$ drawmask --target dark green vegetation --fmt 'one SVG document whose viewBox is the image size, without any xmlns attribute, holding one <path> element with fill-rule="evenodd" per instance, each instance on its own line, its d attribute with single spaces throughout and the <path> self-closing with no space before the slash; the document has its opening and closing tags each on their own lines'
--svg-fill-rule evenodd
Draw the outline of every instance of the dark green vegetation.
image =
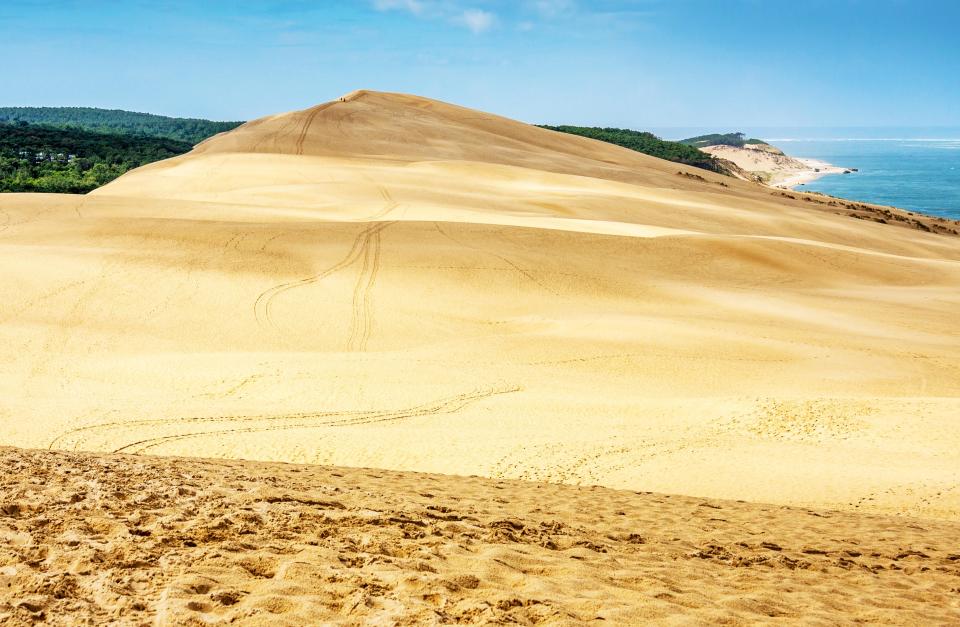
<svg viewBox="0 0 960 627">
<path fill-rule="evenodd" d="M 188 152 L 196 144 L 218 133 L 232 130 L 243 122 L 218 122 L 200 119 L 177 118 L 125 111 L 77 107 L 0 107 L 0 192 L 32 192 L 85 193 L 107 183 L 133 168 Z"/>
<path fill-rule="evenodd" d="M 192 147 L 192 143 L 165 138 L 93 132 L 76 128 L 61 128 L 21 123 L 0 123 L 0 192 L 30 192 L 85 193 L 105 184 L 129 170 L 142 165 L 188 152 Z"/>
<path fill-rule="evenodd" d="M 714 145 L 724 145 L 738 147 L 742 147 L 748 144 L 765 144 L 766 142 L 753 138 L 748 139 L 741 131 L 736 133 L 716 134 L 703 135 L 682 140 L 679 143 L 699 148 Z"/>
<path fill-rule="evenodd" d="M 541 125 L 541 128 L 582 136 L 614 144 L 659 158 L 695 167 L 726 174 L 727 170 L 718 160 L 694 147 L 683 143 L 663 140 L 651 133 L 626 129 L 570 126 L 553 126 Z"/>
<path fill-rule="evenodd" d="M 219 122 L 201 119 L 177 118 L 118 110 L 113 110 L 79 107 L 0 107 L 0 122 L 24 122 L 62 128 L 72 128 L 104 133 L 135 135 L 173 139 L 194 145 L 218 133 L 231 130 L 243 122 Z"/>
</svg>

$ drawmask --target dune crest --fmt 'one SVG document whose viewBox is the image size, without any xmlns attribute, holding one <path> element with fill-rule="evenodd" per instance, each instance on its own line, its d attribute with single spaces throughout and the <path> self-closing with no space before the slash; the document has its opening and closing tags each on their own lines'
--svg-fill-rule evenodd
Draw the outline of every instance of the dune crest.
<svg viewBox="0 0 960 627">
<path fill-rule="evenodd" d="M 681 166 L 602 143 L 415 96 L 361 91 L 307 110 L 266 117 L 206 141 L 189 154 L 140 168 L 85 197 L 9 195 L 0 198 L 0 266 L 9 279 L 0 286 L 4 444 L 38 448 L 252 459 L 529 479 L 955 520 L 960 513 L 960 339 L 954 330 L 960 306 L 960 248 L 953 237 L 853 219 L 825 200 L 782 192 Z"/>
</svg>

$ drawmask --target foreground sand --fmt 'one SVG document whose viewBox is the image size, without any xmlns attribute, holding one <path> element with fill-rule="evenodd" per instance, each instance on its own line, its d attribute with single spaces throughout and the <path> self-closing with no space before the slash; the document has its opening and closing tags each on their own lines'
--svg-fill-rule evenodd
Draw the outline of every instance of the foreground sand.
<svg viewBox="0 0 960 627">
<path fill-rule="evenodd" d="M 948 624 L 960 620 L 960 525 L 951 522 L 886 517 L 604 489 L 412 473 L 244 462 L 42 452 L 0 448 L 0 622 L 11 626 L 42 621 L 59 625 L 107 623 L 173 625 L 226 623 L 296 625 L 321 622 L 400 624 L 487 622 L 576 624 L 697 623 L 752 623 L 788 619 L 814 624 L 853 622 Z"/>
<path fill-rule="evenodd" d="M 627 150 L 416 97 L 360 92 L 335 103 L 259 120 L 204 143 L 188 155 L 142 168 L 87 196 L 0 195 L 0 443 L 22 447 L 284 461 L 603 485 L 609 487 L 947 519 L 960 518 L 960 238 L 917 230 L 916 218 L 901 215 L 903 227 L 850 218 L 835 200 L 779 191 L 662 161 Z"/>
</svg>

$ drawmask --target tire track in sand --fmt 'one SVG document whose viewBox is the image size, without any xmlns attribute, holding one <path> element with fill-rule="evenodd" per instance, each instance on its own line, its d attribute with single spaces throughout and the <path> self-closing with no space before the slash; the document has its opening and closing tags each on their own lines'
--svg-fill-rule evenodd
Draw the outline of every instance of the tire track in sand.
<svg viewBox="0 0 960 627">
<path fill-rule="evenodd" d="M 460 246 L 470 248 L 477 251 L 494 257 L 505 263 L 523 277 L 555 296 L 559 296 L 559 293 L 546 285 L 534 276 L 531 272 L 520 266 L 508 258 L 490 250 L 459 240 L 448 233 L 441 227 L 439 222 L 433 222 L 435 229 L 442 235 L 449 240 Z"/>
<path fill-rule="evenodd" d="M 347 351 L 365 351 L 373 328 L 373 316 L 372 293 L 381 264 L 381 233 L 377 231 L 371 235 L 370 240 L 364 250 L 364 260 L 362 268 L 354 288 L 352 303 L 351 329 L 347 345 Z"/>
<path fill-rule="evenodd" d="M 304 428 L 329 428 L 351 426 L 358 426 L 397 421 L 414 418 L 448 414 L 453 414 L 474 403 L 494 396 L 518 392 L 521 388 L 517 386 L 473 391 L 399 410 L 322 412 L 315 413 L 281 414 L 272 416 L 241 418 L 232 420 L 260 420 L 271 422 L 288 420 L 294 422 L 287 424 L 270 424 L 262 426 L 241 427 L 175 434 L 142 439 L 124 445 L 111 451 L 115 453 L 141 453 L 167 443 L 189 439 L 240 433 L 259 433 Z M 169 424 L 182 424 L 184 419 L 165 420 Z M 123 426 L 133 426 L 135 422 L 119 423 Z M 154 423 L 159 424 L 163 419 Z M 322 420 L 311 419 L 315 417 Z"/>
<path fill-rule="evenodd" d="M 305 119 L 295 144 L 295 153 L 298 155 L 303 155 L 304 143 L 310 128 L 319 113 L 338 103 L 340 101 L 333 101 L 315 107 L 310 111 Z"/>
<path fill-rule="evenodd" d="M 337 263 L 321 272 L 306 278 L 279 284 L 260 293 L 254 303 L 254 314 L 257 321 L 261 326 L 268 325 L 276 329 L 272 314 L 273 301 L 280 295 L 290 290 L 315 283 L 351 265 L 365 253 L 371 234 L 376 233 L 393 224 L 393 222 L 378 222 L 367 226 L 358 234 L 346 256 Z"/>
<path fill-rule="evenodd" d="M 368 220 L 373 221 L 381 219 L 399 207 L 400 203 L 395 200 L 386 187 L 378 185 L 378 192 L 380 195 L 384 202 L 384 206 L 376 213 L 368 217 Z"/>
<path fill-rule="evenodd" d="M 76 450 L 84 443 L 101 432 L 105 433 L 111 430 L 133 427 L 174 427 L 186 424 L 203 424 L 223 422 L 235 423 L 292 419 L 310 419 L 341 415 L 345 416 L 352 415 L 360 416 L 374 412 L 357 410 L 358 411 L 328 412 L 301 412 L 286 414 L 231 414 L 215 416 L 204 416 L 116 421 L 99 423 L 71 429 L 56 436 L 48 445 L 49 450 L 59 449 L 64 450 L 68 449 Z"/>
</svg>

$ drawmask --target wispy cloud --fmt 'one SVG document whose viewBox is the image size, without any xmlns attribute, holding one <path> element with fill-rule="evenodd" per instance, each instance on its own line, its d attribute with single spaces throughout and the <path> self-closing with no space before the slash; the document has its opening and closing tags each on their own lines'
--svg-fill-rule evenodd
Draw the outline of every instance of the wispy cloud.
<svg viewBox="0 0 960 627">
<path fill-rule="evenodd" d="M 468 6 L 455 0 L 373 0 L 373 7 L 378 11 L 402 11 L 421 18 L 439 20 L 458 26 L 464 27 L 476 34 L 480 34 L 489 30 L 496 25 L 498 19 L 496 14 L 490 11 Z"/>
<path fill-rule="evenodd" d="M 417 15 L 422 15 L 426 7 L 424 3 L 420 0 L 374 0 L 374 7 L 379 11 L 400 10 L 404 10 Z"/>
<path fill-rule="evenodd" d="M 457 17 L 455 21 L 464 25 L 475 34 L 479 34 L 488 30 L 494 25 L 496 18 L 494 14 L 487 11 L 476 9 L 466 9 L 461 15 Z"/>
<path fill-rule="evenodd" d="M 502 27 L 515 32 L 526 33 L 537 30 L 554 31 L 573 25 L 574 31 L 614 29 L 620 31 L 634 29 L 648 21 L 652 10 L 665 0 L 409 0 L 368 0 L 368 5 L 377 11 L 403 13 L 418 19 L 438 22 L 465 29 L 477 35 Z"/>
<path fill-rule="evenodd" d="M 537 13 L 544 18 L 551 19 L 562 16 L 568 15 L 576 11 L 577 6 L 575 0 L 533 0 L 527 4 Z"/>
</svg>

